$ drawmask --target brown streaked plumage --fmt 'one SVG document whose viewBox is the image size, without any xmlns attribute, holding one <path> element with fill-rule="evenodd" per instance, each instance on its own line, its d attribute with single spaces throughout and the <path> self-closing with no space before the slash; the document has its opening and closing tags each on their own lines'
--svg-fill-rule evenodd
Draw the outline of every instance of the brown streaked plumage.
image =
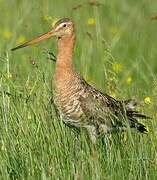
<svg viewBox="0 0 157 180">
<path fill-rule="evenodd" d="M 124 101 L 120 101 L 100 92 L 86 82 L 75 70 L 72 63 L 72 59 L 73 51 L 75 43 L 75 31 L 74 24 L 68 17 L 63 19 L 59 20 L 51 31 L 45 34 L 23 44 L 11 50 L 14 50 L 34 44 L 54 36 L 58 37 L 58 50 L 56 66 L 55 77 L 55 101 L 57 105 L 58 109 L 63 120 L 67 125 L 72 126 L 78 128 L 83 128 L 87 130 L 92 141 L 95 142 L 97 138 L 104 135 L 104 134 L 116 131 L 123 131 L 127 130 L 128 126 L 137 130 L 143 133 L 147 131 L 144 125 L 138 122 L 138 118 L 147 118 L 146 116 L 138 113 L 135 109 L 136 104 L 132 100 Z"/>
</svg>

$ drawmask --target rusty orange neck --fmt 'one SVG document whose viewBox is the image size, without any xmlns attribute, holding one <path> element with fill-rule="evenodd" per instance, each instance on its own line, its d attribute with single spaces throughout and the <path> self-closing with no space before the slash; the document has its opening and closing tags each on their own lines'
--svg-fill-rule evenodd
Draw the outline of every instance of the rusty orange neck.
<svg viewBox="0 0 157 180">
<path fill-rule="evenodd" d="M 73 33 L 72 35 L 68 35 L 58 40 L 58 52 L 56 66 L 55 80 L 57 81 L 61 80 L 61 81 L 69 78 L 73 75 L 73 71 L 72 58 L 73 52 L 75 41 L 75 36 Z"/>
</svg>

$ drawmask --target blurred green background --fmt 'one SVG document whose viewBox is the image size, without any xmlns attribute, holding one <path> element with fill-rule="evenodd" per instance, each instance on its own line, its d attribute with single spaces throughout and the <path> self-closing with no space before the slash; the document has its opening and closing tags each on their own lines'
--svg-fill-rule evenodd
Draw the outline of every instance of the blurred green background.
<svg viewBox="0 0 157 180">
<path fill-rule="evenodd" d="M 157 96 L 157 49 L 157 21 L 151 19 L 152 16 L 157 15 L 157 1 L 153 0 L 123 0 L 119 1 L 115 0 L 85 1 L 60 0 L 56 1 L 52 0 L 39 1 L 19 0 L 0 0 L 0 95 L 0 175 L 0 179 L 127 179 L 157 179 L 157 108 L 156 104 Z M 98 141 L 96 145 L 92 145 L 84 134 L 81 134 L 79 148 L 76 148 L 76 134 L 62 123 L 56 114 L 52 101 L 53 78 L 55 62 L 49 60 L 46 51 L 50 51 L 56 54 L 56 39 L 51 39 L 38 45 L 23 49 L 14 52 L 10 52 L 11 48 L 50 30 L 55 22 L 59 19 L 65 17 L 69 17 L 75 22 L 76 26 L 77 39 L 74 57 L 74 63 L 77 70 L 85 78 L 87 82 L 93 85 L 102 91 L 118 99 L 124 99 L 135 98 L 141 101 L 141 109 L 144 114 L 148 114 L 152 119 L 143 123 L 149 128 L 149 133 L 145 135 L 138 134 L 134 132 L 116 135 L 110 135 Z"/>
</svg>

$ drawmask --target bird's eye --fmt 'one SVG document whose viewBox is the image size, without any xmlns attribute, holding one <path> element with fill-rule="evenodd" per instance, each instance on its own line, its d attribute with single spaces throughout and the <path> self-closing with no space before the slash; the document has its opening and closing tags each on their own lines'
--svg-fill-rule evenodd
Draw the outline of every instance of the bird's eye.
<svg viewBox="0 0 157 180">
<path fill-rule="evenodd" d="M 64 24 L 63 27 L 66 27 L 68 25 Z"/>
</svg>

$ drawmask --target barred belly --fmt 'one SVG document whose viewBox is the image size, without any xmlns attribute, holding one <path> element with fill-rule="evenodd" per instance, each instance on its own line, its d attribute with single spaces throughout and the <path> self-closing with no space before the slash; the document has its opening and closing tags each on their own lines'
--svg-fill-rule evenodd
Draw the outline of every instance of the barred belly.
<svg viewBox="0 0 157 180">
<path fill-rule="evenodd" d="M 55 96 L 56 98 L 55 102 L 56 102 L 61 118 L 67 125 L 74 126 L 78 128 L 81 127 L 83 127 L 85 122 L 85 115 L 83 111 L 82 110 L 81 105 L 79 99 L 79 92 L 72 94 L 69 93 L 63 96 L 60 94 L 59 96 Z"/>
<path fill-rule="evenodd" d="M 83 127 L 85 124 L 85 115 L 83 111 L 82 110 L 80 102 L 77 98 L 71 98 L 70 100 L 66 102 L 63 106 L 58 109 L 60 109 L 60 113 L 62 118 L 65 123 L 70 125 L 72 126 L 79 127 Z"/>
</svg>

